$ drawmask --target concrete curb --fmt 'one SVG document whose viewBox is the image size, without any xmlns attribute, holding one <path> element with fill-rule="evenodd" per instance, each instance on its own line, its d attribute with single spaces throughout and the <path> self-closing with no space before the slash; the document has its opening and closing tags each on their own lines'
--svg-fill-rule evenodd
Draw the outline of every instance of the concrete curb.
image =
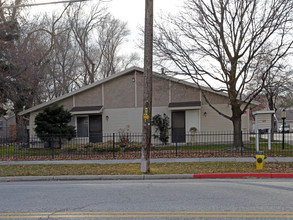
<svg viewBox="0 0 293 220">
<path fill-rule="evenodd" d="M 177 179 L 193 179 L 195 175 L 191 174 L 175 174 L 173 175 L 75 175 L 53 176 L 24 176 L 4 177 L 0 177 L 0 182 L 11 182 L 30 181 L 61 181 L 82 180 L 133 180 L 150 180 Z"/>
<path fill-rule="evenodd" d="M 252 178 L 250 177 L 259 178 L 293 178 L 293 173 L 217 173 L 213 174 L 194 174 L 194 179 L 205 179 L 209 178 L 213 179 L 218 178 Z"/>
<path fill-rule="evenodd" d="M 160 175 L 81 175 L 47 176 L 26 176 L 4 177 L 0 177 L 0 182 L 10 182 L 33 181 L 68 181 L 77 180 L 84 181 L 97 180 L 95 181 L 102 180 L 154 180 L 189 179 L 223 179 L 227 178 L 231 179 L 252 178 L 293 178 L 293 173 L 214 173 L 212 174 L 182 174 Z"/>
</svg>

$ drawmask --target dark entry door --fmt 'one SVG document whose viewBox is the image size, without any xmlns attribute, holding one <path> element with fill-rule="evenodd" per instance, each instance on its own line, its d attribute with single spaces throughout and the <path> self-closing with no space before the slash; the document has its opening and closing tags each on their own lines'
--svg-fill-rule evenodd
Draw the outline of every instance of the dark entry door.
<svg viewBox="0 0 293 220">
<path fill-rule="evenodd" d="M 173 143 L 178 142 L 185 142 L 185 111 L 175 111 L 177 112 L 172 112 L 172 141 Z"/>
<path fill-rule="evenodd" d="M 98 142 L 102 142 L 102 116 L 100 115 L 89 115 L 89 141 L 93 143 Z"/>
</svg>

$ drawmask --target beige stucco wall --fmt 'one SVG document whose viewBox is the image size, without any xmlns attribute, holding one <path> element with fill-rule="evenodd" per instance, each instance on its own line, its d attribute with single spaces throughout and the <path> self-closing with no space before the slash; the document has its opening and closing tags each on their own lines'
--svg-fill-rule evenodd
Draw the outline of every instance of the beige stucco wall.
<svg viewBox="0 0 293 220">
<path fill-rule="evenodd" d="M 214 131 L 231 131 L 233 130 L 233 126 L 231 121 L 221 116 L 214 110 L 209 106 L 207 105 L 202 105 L 201 110 L 200 116 L 201 120 L 201 132 L 205 132 L 209 131 L 213 132 Z M 231 113 L 230 106 L 226 104 L 220 104 L 214 106 L 220 111 L 225 114 L 231 115 L 230 111 Z"/>
<path fill-rule="evenodd" d="M 113 108 L 115 109 L 105 109 L 103 113 L 103 132 L 106 133 L 116 133 L 120 131 L 118 130 L 122 130 L 128 128 L 130 133 L 142 133 L 142 122 L 143 112 L 142 108 L 123 108 L 119 109 Z M 171 113 L 168 109 L 167 107 L 155 107 L 154 106 L 152 115 L 160 114 L 162 115 L 165 113 L 170 119 L 171 117 Z M 108 116 L 108 120 L 107 121 L 106 116 Z"/>
<path fill-rule="evenodd" d="M 213 93 L 207 92 L 203 92 L 206 97 L 207 97 L 208 101 L 212 104 L 227 104 L 227 105 L 229 104 L 229 100 L 228 97 L 220 95 Z M 202 105 L 207 105 L 208 103 L 206 101 L 204 97 L 202 97 Z"/>
<path fill-rule="evenodd" d="M 212 131 L 210 132 L 217 131 L 225 131 L 230 132 L 228 131 L 233 131 L 233 126 L 232 121 L 220 115 L 208 105 L 202 105 L 201 110 L 201 117 L 200 115 L 201 123 L 201 131 L 207 132 L 208 131 Z M 227 104 L 215 104 L 214 107 L 218 109 L 221 112 L 229 116 L 231 116 L 232 115 L 231 110 L 231 106 Z M 241 120 L 242 126 L 242 131 L 244 132 L 248 132 L 250 127 L 249 122 L 249 108 L 244 116 L 243 114 L 242 117 L 242 122 Z M 206 115 L 204 114 L 206 111 Z"/>
<path fill-rule="evenodd" d="M 153 100 L 152 98 L 153 106 L 155 107 L 168 106 L 169 102 L 169 81 L 165 79 L 157 77 L 153 77 Z"/>
<path fill-rule="evenodd" d="M 143 105 L 143 95 L 144 83 L 144 79 L 142 73 L 138 72 L 136 74 L 136 84 L 137 100 L 137 107 L 142 107 Z"/>
<path fill-rule="evenodd" d="M 102 105 L 102 85 L 100 85 L 95 87 L 78 94 L 77 93 L 74 97 L 75 106 L 98 106 Z"/>
<path fill-rule="evenodd" d="M 200 97 L 200 93 L 199 89 L 186 85 L 182 84 L 159 77 L 153 76 L 153 91 L 152 98 L 153 106 L 156 107 L 169 106 L 167 105 L 171 102 L 184 102 L 197 101 L 201 101 Z M 142 107 L 143 105 L 143 95 L 144 79 L 142 74 L 137 72 L 136 76 L 137 94 L 137 99 L 138 107 Z"/>
<path fill-rule="evenodd" d="M 109 81 L 104 84 L 104 108 L 128 108 L 135 107 L 135 86 L 134 73 L 125 75 L 119 77 L 114 80 Z"/>
<path fill-rule="evenodd" d="M 73 98 L 72 96 L 70 97 L 65 99 L 58 102 L 59 105 L 63 105 L 64 109 L 71 110 L 73 106 Z"/>
<path fill-rule="evenodd" d="M 134 133 L 141 133 L 142 125 L 140 121 L 142 113 L 142 108 L 125 108 L 117 109 L 119 108 L 114 108 L 112 109 L 105 109 L 103 113 L 103 132 L 106 133 L 116 133 L 123 129 L 125 129 L 129 126 L 129 132 Z M 108 120 L 107 121 L 106 116 L 108 116 Z"/>
<path fill-rule="evenodd" d="M 187 127 L 192 126 L 189 122 L 194 121 L 195 124 L 200 123 L 199 125 L 192 125 L 195 126 L 198 128 L 197 134 L 201 133 L 210 132 L 215 132 L 217 135 L 220 132 L 228 132 L 226 137 L 215 135 L 213 136 L 208 135 L 207 137 L 201 135 L 200 138 L 195 139 L 196 142 L 201 142 L 205 143 L 215 141 L 219 142 L 221 141 L 232 141 L 232 135 L 230 140 L 229 136 L 233 130 L 232 122 L 224 117 L 219 115 L 212 109 L 208 105 L 204 105 L 201 110 L 186 110 L 186 142 L 193 142 L 193 138 Z M 127 131 L 133 134 L 141 134 L 142 130 L 142 108 L 124 108 L 122 109 L 105 109 L 103 113 L 103 133 L 108 134 L 109 140 L 112 138 L 112 133 L 117 133 L 122 130 Z M 163 115 L 165 113 L 169 117 L 170 121 L 170 128 L 171 126 L 171 111 L 166 107 L 154 107 L 152 116 L 159 114 Z M 224 112 L 230 112 L 230 109 L 225 105 L 218 105 L 216 106 Z M 243 120 L 242 123 L 243 127 L 246 127 L 245 123 Z M 204 111 L 207 112 L 206 118 L 203 114 Z M 151 132 L 155 132 L 155 127 L 153 127 Z M 200 118 L 189 118 L 193 116 Z M 171 128 L 168 133 L 171 135 Z M 107 121 L 106 116 L 110 117 Z"/>
<path fill-rule="evenodd" d="M 182 84 L 176 83 L 177 82 L 172 82 L 171 85 L 171 102 L 185 102 L 196 101 L 200 101 L 200 90 L 196 88 Z"/>
</svg>

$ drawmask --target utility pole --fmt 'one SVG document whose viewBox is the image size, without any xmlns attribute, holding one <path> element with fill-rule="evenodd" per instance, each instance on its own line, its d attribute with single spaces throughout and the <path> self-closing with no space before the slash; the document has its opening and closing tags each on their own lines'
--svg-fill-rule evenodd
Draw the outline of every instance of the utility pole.
<svg viewBox="0 0 293 220">
<path fill-rule="evenodd" d="M 145 22 L 144 45 L 144 83 L 143 106 L 143 134 L 141 158 L 141 173 L 150 173 L 150 159 L 151 137 L 151 130 L 152 108 L 152 73 L 153 51 L 153 0 L 145 0 Z"/>
</svg>

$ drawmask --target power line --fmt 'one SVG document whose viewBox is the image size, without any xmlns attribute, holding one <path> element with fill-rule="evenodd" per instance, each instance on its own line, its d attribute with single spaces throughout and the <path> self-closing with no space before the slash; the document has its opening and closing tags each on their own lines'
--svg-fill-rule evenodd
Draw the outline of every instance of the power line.
<svg viewBox="0 0 293 220">
<path fill-rule="evenodd" d="M 46 2 L 42 3 L 28 4 L 15 5 L 11 6 L 1 6 L 0 9 L 18 8 L 23 7 L 39 6 L 53 4 L 67 3 L 71 3 L 78 2 L 89 1 L 87 0 L 63 0 L 61 1 Z"/>
</svg>

